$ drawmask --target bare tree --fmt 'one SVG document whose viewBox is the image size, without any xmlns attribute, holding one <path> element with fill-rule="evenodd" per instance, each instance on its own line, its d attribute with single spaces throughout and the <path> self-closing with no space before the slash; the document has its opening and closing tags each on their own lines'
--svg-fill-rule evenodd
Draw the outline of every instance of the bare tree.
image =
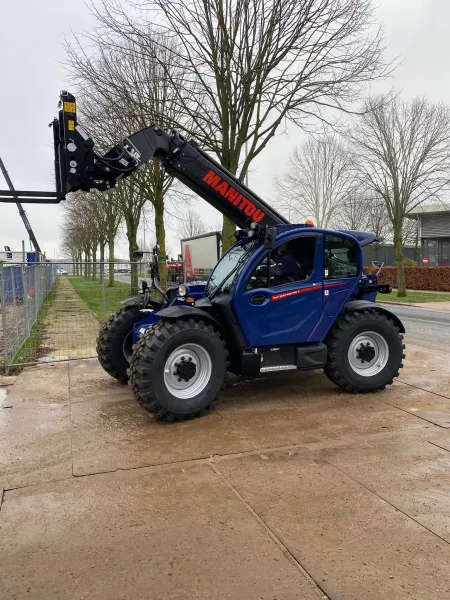
<svg viewBox="0 0 450 600">
<path fill-rule="evenodd" d="M 289 220 L 301 221 L 313 217 L 317 227 L 326 227 L 337 221 L 339 213 L 352 191 L 353 182 L 352 178 L 351 163 L 346 150 L 342 145 L 335 134 L 325 134 L 317 138 L 311 137 L 299 148 L 295 148 L 289 160 L 288 168 L 282 179 L 276 177 L 275 184 L 278 205 L 288 216 Z"/>
<path fill-rule="evenodd" d="M 224 167 L 243 180 L 251 163 L 263 150 L 286 120 L 307 127 L 311 117 L 322 118 L 329 107 L 347 111 L 360 95 L 366 83 L 384 77 L 392 68 L 383 61 L 383 36 L 381 28 L 374 26 L 374 11 L 370 0 L 201 0 L 138 0 L 133 3 L 133 10 L 126 10 L 118 0 L 104 0 L 100 6 L 92 4 L 92 9 L 102 27 L 102 44 L 125 52 L 130 51 L 123 41 L 124 35 L 144 57 L 154 56 L 155 47 L 149 32 L 157 22 L 167 38 L 173 39 L 169 51 L 172 60 L 161 64 L 168 74 L 168 65 L 180 60 L 186 69 L 183 77 L 169 74 L 169 82 L 177 96 L 180 121 L 178 125 L 187 129 L 186 116 L 191 120 L 190 132 L 218 157 Z M 223 249 L 227 250 L 233 242 L 235 225 L 224 217 L 223 228 Z"/>
<path fill-rule="evenodd" d="M 184 218 L 180 218 L 174 229 L 175 234 L 181 239 L 193 237 L 207 233 L 214 230 L 211 226 L 205 224 L 198 213 L 190 207 L 185 213 Z"/>
<path fill-rule="evenodd" d="M 423 202 L 438 199 L 450 183 L 450 110 L 441 104 L 432 104 L 420 98 L 407 103 L 396 98 L 389 103 L 383 102 L 378 98 L 373 98 L 366 101 L 365 112 L 352 135 L 361 175 L 366 185 L 377 196 L 383 199 L 392 225 L 397 267 L 397 287 L 400 298 L 406 296 L 403 254 L 403 230 L 406 214 Z"/>
<path fill-rule="evenodd" d="M 343 198 L 342 203 L 331 223 L 333 227 L 338 229 L 361 230 L 365 230 L 369 229 L 369 216 L 368 212 L 370 208 L 370 201 L 364 193 L 357 188 L 350 188 L 346 196 Z"/>
<path fill-rule="evenodd" d="M 83 45 L 76 37 L 73 45 L 67 44 L 68 68 L 73 78 L 74 85 L 81 94 L 80 113 L 94 139 L 99 140 L 101 147 L 109 147 L 126 135 L 157 121 L 163 127 L 169 129 L 173 128 L 178 107 L 177 97 L 171 88 L 170 77 L 181 78 L 180 67 L 173 61 L 167 65 L 170 41 L 155 33 L 150 33 L 148 42 L 153 51 L 145 56 L 140 53 L 133 41 L 121 36 L 124 51 L 103 44 L 103 36 L 97 31 L 91 39 L 93 44 L 88 53 L 83 49 Z M 153 205 L 156 237 L 161 250 L 161 261 L 165 263 L 165 227 L 164 223 L 165 197 L 174 179 L 163 170 L 159 161 L 155 159 L 147 164 L 144 169 L 118 185 L 111 193 L 111 197 L 121 208 L 127 231 L 130 259 L 132 265 L 131 278 L 132 290 L 137 291 L 137 269 L 133 259 L 133 253 L 137 248 L 137 234 L 143 208 L 148 201 Z M 161 278 L 161 285 L 165 287 L 165 272 Z"/>
</svg>

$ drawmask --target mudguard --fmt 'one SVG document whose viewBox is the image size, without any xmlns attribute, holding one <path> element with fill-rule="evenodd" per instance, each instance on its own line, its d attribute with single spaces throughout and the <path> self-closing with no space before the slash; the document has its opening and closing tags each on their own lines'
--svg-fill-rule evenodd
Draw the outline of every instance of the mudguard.
<svg viewBox="0 0 450 600">
<path fill-rule="evenodd" d="M 219 331 L 223 331 L 223 328 L 218 321 L 207 312 L 193 306 L 187 305 L 175 305 L 159 310 L 157 314 L 158 317 L 169 320 L 192 318 L 201 318 L 212 323 L 217 327 Z"/>
<path fill-rule="evenodd" d="M 365 310 L 368 309 L 372 310 L 388 315 L 394 322 L 398 326 L 401 333 L 405 333 L 405 328 L 403 324 L 399 318 L 393 313 L 389 310 L 385 308 L 374 302 L 367 301 L 363 300 L 355 300 L 347 303 L 343 309 L 347 312 L 352 311 L 352 312 Z"/>
<path fill-rule="evenodd" d="M 133 305 L 140 306 L 138 307 L 143 308 L 144 302 L 144 298 L 142 295 L 135 297 L 131 297 L 121 301 L 120 304 L 128 306 Z M 163 305 L 161 302 L 150 300 L 146 308 L 151 310 L 158 311 Z"/>
</svg>

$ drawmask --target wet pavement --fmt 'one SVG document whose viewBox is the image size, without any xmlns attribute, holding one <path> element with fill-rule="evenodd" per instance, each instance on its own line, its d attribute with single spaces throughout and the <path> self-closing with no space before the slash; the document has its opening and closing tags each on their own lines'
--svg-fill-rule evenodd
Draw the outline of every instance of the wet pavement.
<svg viewBox="0 0 450 600">
<path fill-rule="evenodd" d="M 181 424 L 159 424 L 132 399 L 130 391 L 105 374 L 95 360 L 43 365 L 23 371 L 0 403 L 0 599 L 158 599 L 311 600 L 315 598 L 375 600 L 397 599 L 440 600 L 450 596 L 450 353 L 429 346 L 409 344 L 407 361 L 398 381 L 384 393 L 356 396 L 341 392 L 320 373 L 280 373 L 252 382 L 238 383 L 227 390 L 205 418 Z"/>
</svg>

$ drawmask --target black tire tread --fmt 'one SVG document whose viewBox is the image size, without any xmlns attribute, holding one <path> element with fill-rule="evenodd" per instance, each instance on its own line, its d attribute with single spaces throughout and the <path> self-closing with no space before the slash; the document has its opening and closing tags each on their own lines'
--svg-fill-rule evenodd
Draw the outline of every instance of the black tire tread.
<svg viewBox="0 0 450 600">
<path fill-rule="evenodd" d="M 351 328 L 353 322 L 358 321 L 366 321 L 375 320 L 383 322 L 389 327 L 395 330 L 404 351 L 405 345 L 403 342 L 403 336 L 394 321 L 387 315 L 383 313 L 366 310 L 349 312 L 339 318 L 328 335 L 326 342 L 328 349 L 328 359 L 324 371 L 327 376 L 332 382 L 345 391 L 356 394 L 367 393 L 373 393 L 384 390 L 387 385 L 391 385 L 395 378 L 399 376 L 399 371 L 396 372 L 392 378 L 383 385 L 377 386 L 371 389 L 365 389 L 350 383 L 342 374 L 338 366 L 337 360 L 337 354 L 339 351 L 339 345 L 340 339 L 345 332 Z M 402 368 L 403 365 L 401 361 L 398 368 Z M 406 357 L 402 352 L 402 360 Z"/>
<path fill-rule="evenodd" d="M 129 377 L 128 384 L 131 388 L 136 399 L 143 408 L 155 415 L 158 419 L 171 422 L 175 421 L 179 422 L 200 417 L 210 409 L 211 404 L 204 408 L 188 414 L 171 412 L 164 408 L 157 400 L 154 393 L 151 379 L 150 368 L 146 368 L 146 363 L 150 366 L 163 343 L 172 335 L 184 329 L 201 329 L 207 331 L 209 335 L 214 336 L 222 347 L 226 361 L 226 368 L 229 368 L 228 351 L 225 342 L 219 332 L 209 323 L 203 320 L 193 319 L 170 321 L 162 320 L 147 329 L 141 336 L 139 341 L 135 346 L 128 371 Z"/>
<path fill-rule="evenodd" d="M 114 378 L 121 382 L 126 383 L 129 377 L 119 373 L 115 365 L 111 362 L 112 344 L 117 329 L 123 325 L 131 314 L 141 313 L 138 305 L 130 305 L 123 307 L 110 315 L 108 319 L 101 328 L 97 337 L 96 350 L 98 359 L 103 369 Z"/>
</svg>

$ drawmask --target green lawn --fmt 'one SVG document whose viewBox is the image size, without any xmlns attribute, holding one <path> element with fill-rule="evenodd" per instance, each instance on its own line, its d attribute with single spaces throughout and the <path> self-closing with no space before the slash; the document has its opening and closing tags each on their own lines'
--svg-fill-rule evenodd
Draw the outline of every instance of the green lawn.
<svg viewBox="0 0 450 600">
<path fill-rule="evenodd" d="M 113 312 L 120 308 L 120 301 L 125 299 L 131 296 L 131 285 L 120 281 L 115 281 L 113 287 L 108 287 L 108 281 L 104 282 L 105 298 L 104 302 L 102 295 L 102 286 L 100 281 L 94 281 L 81 277 L 69 276 L 68 279 L 78 294 L 95 314 L 101 323 Z"/>
<path fill-rule="evenodd" d="M 408 291 L 406 297 L 399 297 L 397 292 L 395 290 L 390 294 L 377 294 L 377 301 L 382 302 L 399 302 L 412 303 L 435 302 L 439 302 L 450 301 L 450 293 L 441 293 L 422 291 Z"/>
</svg>

